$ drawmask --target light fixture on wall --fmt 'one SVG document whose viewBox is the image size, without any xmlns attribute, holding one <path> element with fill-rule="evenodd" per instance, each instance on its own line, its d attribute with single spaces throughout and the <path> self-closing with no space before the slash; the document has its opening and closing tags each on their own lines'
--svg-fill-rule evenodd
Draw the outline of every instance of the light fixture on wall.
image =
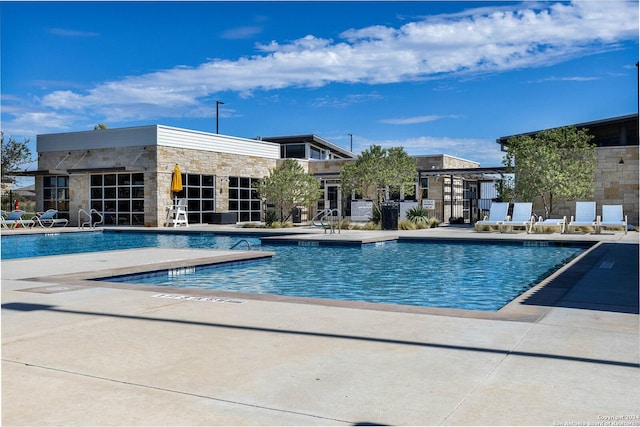
<svg viewBox="0 0 640 427">
<path fill-rule="evenodd" d="M 223 194 L 223 184 L 229 182 L 229 177 L 227 176 L 220 176 L 220 186 L 219 190 L 220 194 Z"/>
<path fill-rule="evenodd" d="M 621 157 L 618 163 L 618 164 L 623 165 L 624 163 L 624 159 Z"/>
</svg>

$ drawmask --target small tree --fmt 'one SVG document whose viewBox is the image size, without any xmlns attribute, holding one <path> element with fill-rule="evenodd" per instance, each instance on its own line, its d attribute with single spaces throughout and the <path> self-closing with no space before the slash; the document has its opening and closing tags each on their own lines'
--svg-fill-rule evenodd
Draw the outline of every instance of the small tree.
<svg viewBox="0 0 640 427">
<path fill-rule="evenodd" d="M 4 133 L 0 131 L 1 159 L 1 181 L 4 183 L 15 183 L 15 178 L 12 174 L 19 170 L 22 165 L 31 161 L 31 152 L 28 146 L 29 140 L 28 138 L 21 143 L 10 137 L 6 143 L 5 140 Z"/>
<path fill-rule="evenodd" d="M 358 192 L 365 198 L 373 200 L 374 216 L 380 213 L 380 204 L 384 198 L 384 193 L 387 188 L 392 191 L 401 190 L 405 184 L 414 183 L 416 179 L 416 164 L 415 159 L 411 158 L 402 147 L 397 147 L 386 149 L 373 144 L 368 150 L 363 151 L 355 162 L 345 165 L 340 174 L 341 185 L 344 192 L 348 193 L 354 190 Z M 415 186 L 411 185 L 409 191 L 413 190 Z"/>
<path fill-rule="evenodd" d="M 256 188 L 261 198 L 274 204 L 279 212 L 280 222 L 284 221 L 288 219 L 293 208 L 299 205 L 308 206 L 311 202 L 315 202 L 321 195 L 320 183 L 316 178 L 305 172 L 303 168 L 296 160 L 290 159 L 286 159 L 277 167 L 269 172 L 269 176 L 263 178 L 256 183 Z"/>
<path fill-rule="evenodd" d="M 497 200 L 504 202 L 513 202 L 515 197 L 514 194 L 515 182 L 514 178 L 512 174 L 500 174 L 500 179 L 493 183 L 497 193 Z"/>
<path fill-rule="evenodd" d="M 593 197 L 596 162 L 595 145 L 590 142 L 594 137 L 588 134 L 588 129 L 579 129 L 571 126 L 567 127 L 545 130 L 540 132 L 533 137 L 527 136 L 519 136 L 510 138 L 507 143 L 508 147 L 503 162 L 509 172 L 515 174 L 514 196 L 522 200 L 533 201 L 537 196 L 542 199 L 545 218 L 549 218 L 554 208 L 555 199 L 572 200 Z"/>
</svg>

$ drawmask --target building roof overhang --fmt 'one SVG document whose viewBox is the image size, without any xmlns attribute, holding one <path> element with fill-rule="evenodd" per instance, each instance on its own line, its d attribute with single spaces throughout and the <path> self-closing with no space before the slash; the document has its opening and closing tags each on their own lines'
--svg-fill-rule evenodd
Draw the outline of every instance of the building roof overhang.
<svg viewBox="0 0 640 427">
<path fill-rule="evenodd" d="M 578 129 L 585 128 L 591 129 L 601 127 L 630 122 L 637 122 L 639 117 L 638 113 L 592 121 L 569 125 L 568 126 L 572 126 Z M 501 145 L 501 150 L 506 151 L 505 147 L 508 146 L 508 140 L 513 137 L 524 136 L 532 137 L 543 130 L 538 130 L 536 131 L 526 132 L 497 138 L 496 142 Z M 565 126 L 558 126 L 548 129 L 555 129 L 565 127 Z"/>
<path fill-rule="evenodd" d="M 15 176 L 29 176 L 33 177 L 37 176 L 58 175 L 83 174 L 90 173 L 128 172 L 144 172 L 145 168 L 126 166 L 121 167 L 90 168 L 66 169 L 68 170 L 56 169 L 45 169 L 26 171 L 20 171 L 8 173 L 6 175 Z"/>
<path fill-rule="evenodd" d="M 44 169 L 40 170 L 31 170 L 11 172 L 6 173 L 6 175 L 15 176 L 31 176 L 58 175 L 66 175 L 68 174 L 66 170 L 52 169 Z"/>
<path fill-rule="evenodd" d="M 495 175 L 499 175 L 507 173 L 507 167 L 480 167 L 476 168 L 455 168 L 433 169 L 422 169 L 418 171 L 420 177 L 439 176 L 449 175 L 466 179 L 487 180 L 491 180 L 495 179 Z"/>
<path fill-rule="evenodd" d="M 348 159 L 356 157 L 354 153 L 339 146 L 315 134 L 305 134 L 303 135 L 275 136 L 276 137 L 260 137 L 261 140 L 282 144 L 303 143 L 312 143 L 323 148 L 326 148 L 333 152 L 338 153 Z"/>
<path fill-rule="evenodd" d="M 98 173 L 121 172 L 144 172 L 145 168 L 126 166 L 116 167 L 92 168 L 85 168 L 69 169 L 66 171 L 70 174 L 77 174 Z"/>
</svg>

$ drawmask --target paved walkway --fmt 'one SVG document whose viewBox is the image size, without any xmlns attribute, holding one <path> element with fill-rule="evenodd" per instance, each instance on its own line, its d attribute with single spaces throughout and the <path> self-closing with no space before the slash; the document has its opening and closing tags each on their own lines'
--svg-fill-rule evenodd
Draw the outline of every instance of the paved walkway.
<svg viewBox="0 0 640 427">
<path fill-rule="evenodd" d="M 506 315 L 480 317 L 467 311 L 382 309 L 359 303 L 328 305 L 284 298 L 232 297 L 226 294 L 110 286 L 87 285 L 82 279 L 100 270 L 117 271 L 151 268 L 158 263 L 177 265 L 230 255 L 229 251 L 146 249 L 7 261 L 2 262 L 2 425 L 571 425 L 640 425 L 639 321 L 638 316 L 638 233 L 597 235 L 505 235 L 476 233 L 468 229 L 444 228 L 399 234 L 432 238 L 467 238 L 596 240 L 602 242 L 584 258 L 517 301 Z M 313 238 L 364 239 L 384 238 L 377 232 L 358 235 L 345 232 L 338 235 L 315 234 Z"/>
</svg>

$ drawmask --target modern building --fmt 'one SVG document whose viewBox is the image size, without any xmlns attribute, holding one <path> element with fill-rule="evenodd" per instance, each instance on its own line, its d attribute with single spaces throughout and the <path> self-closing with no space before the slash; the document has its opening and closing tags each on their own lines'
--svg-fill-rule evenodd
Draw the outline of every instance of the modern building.
<svg viewBox="0 0 640 427">
<path fill-rule="evenodd" d="M 588 129 L 589 133 L 594 136 L 592 143 L 596 145 L 597 162 L 593 200 L 597 201 L 597 214 L 601 216 L 601 205 L 606 204 L 621 204 L 630 224 L 639 225 L 640 198 L 639 187 L 640 178 L 639 173 L 639 117 L 637 113 L 623 116 L 571 125 L 579 129 Z M 570 216 L 575 213 L 575 201 L 559 201 L 553 216 Z M 534 136 L 540 131 L 534 131 L 516 135 L 499 137 L 497 141 L 505 151 L 509 138 L 521 135 Z M 534 203 L 534 211 L 543 212 L 541 202 L 537 199 Z"/>
<path fill-rule="evenodd" d="M 346 194 L 341 190 L 339 174 L 344 165 L 358 158 L 354 153 L 316 135 L 261 137 L 250 139 L 157 125 L 42 135 L 37 136 L 38 169 L 27 174 L 35 176 L 36 210 L 57 209 L 60 217 L 69 219 L 72 225 L 86 221 L 85 213 L 94 210 L 103 216 L 106 225 L 162 226 L 166 221 L 167 208 L 178 198 L 186 199 L 189 224 L 231 222 L 257 222 L 263 219 L 265 207 L 253 185 L 286 158 L 297 159 L 306 171 L 317 177 L 323 190 L 323 196 L 314 206 L 306 208 L 302 220 L 308 220 L 316 212 L 326 208 L 337 209 L 343 217 L 364 221 L 357 194 Z M 433 216 L 444 222 L 469 223 L 481 218 L 497 195 L 494 183 L 504 171 L 503 167 L 483 168 L 476 162 L 442 154 L 415 156 L 417 167 L 414 186 L 398 193 L 387 192 L 386 199 L 400 201 L 402 211 L 420 204 L 433 212 Z M 623 204 L 630 223 L 638 224 L 638 114 L 576 125 L 589 128 L 598 147 L 598 169 L 596 178 L 595 199 L 600 204 Z M 184 189 L 178 193 L 171 193 L 172 175 L 176 164 L 180 167 Z M 571 215 L 574 203 L 569 201 L 560 207 L 560 215 Z M 509 137 L 501 137 L 497 142 L 504 145 Z"/>
<path fill-rule="evenodd" d="M 343 216 L 350 217 L 353 194 L 342 194 L 339 183 L 339 174 L 343 164 L 357 159 L 353 153 L 316 135 L 297 135 L 249 139 L 157 125 L 42 135 L 37 136 L 38 169 L 29 174 L 35 176 L 36 210 L 57 209 L 60 217 L 69 218 L 71 225 L 82 222 L 84 213 L 94 209 L 103 215 L 107 225 L 162 226 L 165 222 L 166 207 L 173 204 L 175 198 L 187 198 L 188 218 L 190 224 L 220 222 L 221 214 L 234 213 L 237 222 L 261 221 L 264 207 L 254 187 L 255 182 L 265 176 L 284 158 L 296 158 L 308 172 L 319 178 L 325 195 L 318 203 L 315 209 L 338 208 Z M 463 205 L 461 195 L 451 193 L 444 184 L 452 175 L 419 179 L 417 170 L 415 187 L 411 193 L 410 202 L 414 205 L 423 200 L 433 200 L 434 215 L 446 219 L 453 215 L 451 210 Z M 478 168 L 478 163 L 445 155 L 416 157 L 419 168 L 448 171 L 457 168 Z M 171 194 L 171 177 L 176 164 L 182 171 L 183 191 Z M 463 191 L 463 182 L 456 179 L 453 192 Z M 388 194 L 389 199 L 405 200 L 405 194 Z M 456 203 L 443 204 L 448 196 Z"/>
</svg>

